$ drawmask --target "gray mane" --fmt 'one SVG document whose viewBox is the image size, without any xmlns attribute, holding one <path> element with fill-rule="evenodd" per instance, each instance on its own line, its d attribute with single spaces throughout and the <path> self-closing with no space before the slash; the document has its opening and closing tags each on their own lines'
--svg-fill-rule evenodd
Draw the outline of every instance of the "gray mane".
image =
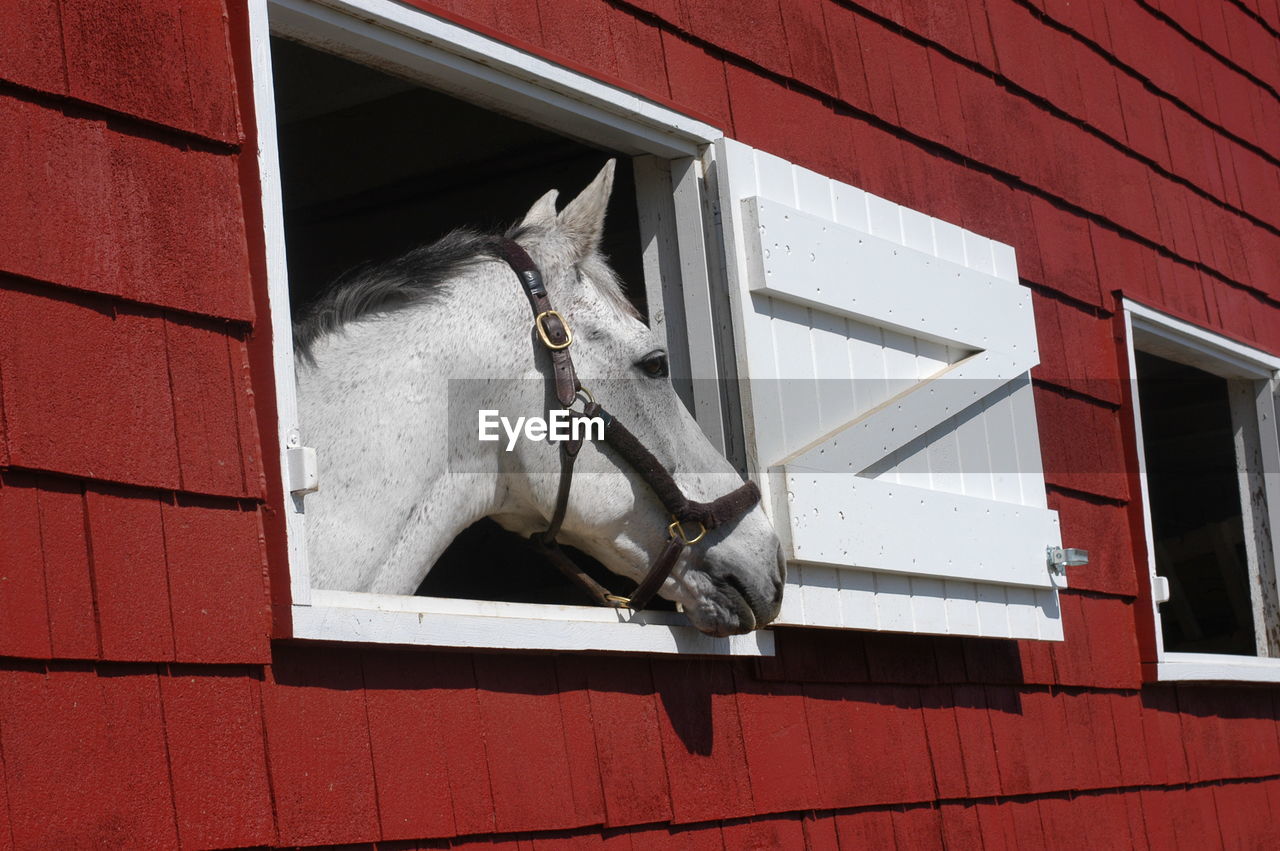
<svg viewBox="0 0 1280 851">
<path fill-rule="evenodd" d="M 503 238 L 515 238 L 521 234 L 520 226 L 514 226 L 503 233 L 485 233 L 465 228 L 453 230 L 434 243 L 416 248 L 386 262 L 364 265 L 342 275 L 304 308 L 293 327 L 295 350 L 300 357 L 311 360 L 311 346 L 320 338 L 339 329 L 348 323 L 376 313 L 387 312 L 419 302 L 472 263 L 500 257 L 499 245 Z"/>
</svg>

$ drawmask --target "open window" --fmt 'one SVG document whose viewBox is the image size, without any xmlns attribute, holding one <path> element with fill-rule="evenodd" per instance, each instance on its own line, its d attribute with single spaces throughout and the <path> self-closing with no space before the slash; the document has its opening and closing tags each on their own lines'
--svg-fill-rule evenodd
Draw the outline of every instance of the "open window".
<svg viewBox="0 0 1280 851">
<path fill-rule="evenodd" d="M 516 220 L 550 187 L 571 191 L 585 185 L 609 156 L 619 160 L 603 249 L 649 325 L 667 338 L 673 383 L 713 441 L 725 449 L 725 407 L 718 391 L 697 386 L 689 341 L 715 337 L 708 305 L 709 279 L 702 202 L 702 155 L 718 130 L 410 7 L 382 0 L 313 3 L 308 0 L 280 0 L 255 8 L 251 28 L 279 418 L 282 475 L 291 496 L 288 519 L 293 637 L 449 646 L 756 654 L 772 651 L 769 633 L 715 639 L 697 632 L 675 609 L 634 614 L 582 605 L 580 593 L 549 566 L 539 570 L 528 547 L 490 522 L 466 531 L 431 571 L 416 596 L 375 595 L 312 588 L 306 565 L 306 487 L 324 461 L 311 468 L 295 406 L 291 316 L 330 282 L 352 267 L 389 258 L 463 225 L 498 229 Z"/>
<path fill-rule="evenodd" d="M 1132 302 L 1125 302 L 1133 393 L 1134 420 L 1142 477 L 1142 503 L 1155 619 L 1156 673 L 1159 679 L 1259 680 L 1280 681 L 1280 603 L 1277 598 L 1273 530 L 1280 517 L 1280 447 L 1276 427 L 1275 391 L 1279 359 Z"/>
</svg>

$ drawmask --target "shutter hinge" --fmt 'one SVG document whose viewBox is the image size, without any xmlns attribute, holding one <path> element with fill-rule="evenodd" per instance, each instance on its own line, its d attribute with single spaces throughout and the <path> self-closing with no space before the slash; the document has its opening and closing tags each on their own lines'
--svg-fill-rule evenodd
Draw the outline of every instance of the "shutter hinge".
<svg viewBox="0 0 1280 851">
<path fill-rule="evenodd" d="M 1066 576 L 1066 568 L 1070 566 L 1081 566 L 1089 563 L 1089 554 L 1087 550 L 1076 548 L 1064 548 L 1059 546 L 1049 545 L 1047 549 L 1047 560 L 1049 573 L 1060 576 Z"/>
</svg>

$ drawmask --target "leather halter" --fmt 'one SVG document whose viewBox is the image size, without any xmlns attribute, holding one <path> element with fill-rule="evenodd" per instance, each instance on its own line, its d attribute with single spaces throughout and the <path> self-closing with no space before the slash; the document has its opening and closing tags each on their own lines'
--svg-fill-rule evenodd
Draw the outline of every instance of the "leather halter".
<svg viewBox="0 0 1280 851">
<path fill-rule="evenodd" d="M 701 540 L 707 531 L 743 515 L 759 501 L 760 491 L 752 481 L 709 503 L 689 501 L 667 470 L 628 429 L 603 409 L 577 379 L 569 349 L 574 339 L 566 319 L 551 306 L 540 271 L 528 254 L 517 242 L 503 237 L 497 245 L 501 256 L 517 275 L 534 313 L 534 330 L 551 357 L 556 400 L 567 410 L 581 397 L 585 403 L 582 413 L 574 416 L 604 419 L 604 441 L 643 477 L 673 518 L 667 529 L 668 541 L 630 597 L 614 595 L 585 572 L 563 552 L 556 540 L 567 511 L 574 465 L 582 444 L 582 438 L 561 441 L 561 474 L 554 513 L 546 529 L 530 536 L 529 542 L 600 605 L 641 610 L 653 599 L 671 573 L 684 548 Z"/>
</svg>

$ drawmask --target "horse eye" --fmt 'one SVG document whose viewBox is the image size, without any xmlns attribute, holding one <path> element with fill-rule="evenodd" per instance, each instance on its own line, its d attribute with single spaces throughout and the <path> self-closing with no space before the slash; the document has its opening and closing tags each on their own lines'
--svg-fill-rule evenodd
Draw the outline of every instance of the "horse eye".
<svg viewBox="0 0 1280 851">
<path fill-rule="evenodd" d="M 650 354 L 637 363 L 643 371 L 648 375 L 652 377 L 668 377 L 669 371 L 667 357 L 664 352 L 659 351 Z"/>
</svg>

